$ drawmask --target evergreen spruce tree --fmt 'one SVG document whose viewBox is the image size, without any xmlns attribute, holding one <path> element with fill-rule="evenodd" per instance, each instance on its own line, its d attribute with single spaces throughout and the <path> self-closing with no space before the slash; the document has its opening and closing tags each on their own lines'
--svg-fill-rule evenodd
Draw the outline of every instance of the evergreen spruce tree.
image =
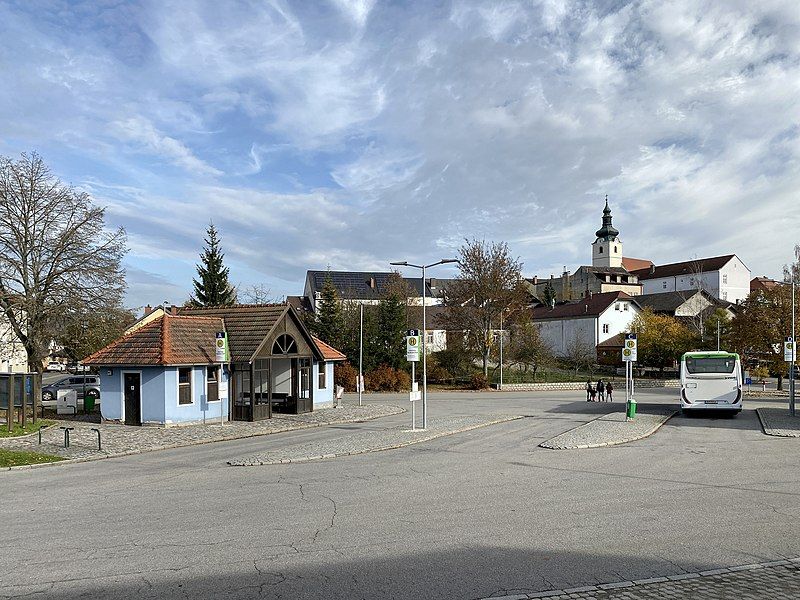
<svg viewBox="0 0 800 600">
<path fill-rule="evenodd" d="M 223 265 L 224 254 L 220 250 L 220 243 L 215 226 L 211 222 L 206 232 L 208 237 L 204 240 L 206 245 L 200 256 L 201 263 L 196 266 L 200 281 L 193 279 L 194 293 L 190 300 L 190 304 L 197 307 L 202 306 L 228 306 L 236 303 L 236 292 L 228 279 L 229 269 Z"/>
<path fill-rule="evenodd" d="M 341 344 L 344 328 L 344 317 L 340 300 L 335 286 L 329 274 L 325 278 L 321 292 L 320 302 L 313 329 L 316 335 L 325 342 L 337 348 Z"/>
<path fill-rule="evenodd" d="M 552 284 L 549 280 L 545 286 L 543 293 L 545 305 L 549 306 L 553 305 L 556 299 L 556 293 Z"/>
<path fill-rule="evenodd" d="M 407 297 L 402 297 L 398 289 L 394 288 L 389 290 L 380 301 L 378 308 L 376 338 L 377 336 L 377 363 L 384 364 L 396 369 L 402 369 L 406 366 L 404 345 L 407 321 L 406 311 Z"/>
</svg>

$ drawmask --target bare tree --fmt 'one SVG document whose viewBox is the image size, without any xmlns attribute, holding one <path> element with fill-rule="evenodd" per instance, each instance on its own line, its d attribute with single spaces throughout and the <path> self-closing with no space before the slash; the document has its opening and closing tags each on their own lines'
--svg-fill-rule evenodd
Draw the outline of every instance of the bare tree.
<svg viewBox="0 0 800 600">
<path fill-rule="evenodd" d="M 243 289 L 236 291 L 243 301 L 248 304 L 270 304 L 276 301 L 275 297 L 271 294 L 271 290 L 264 284 L 253 284 Z"/>
<path fill-rule="evenodd" d="M 574 365 L 576 376 L 582 366 L 589 371 L 596 360 L 596 352 L 592 347 L 586 336 L 581 330 L 575 329 L 572 337 L 567 341 L 565 349 L 565 358 Z"/>
<path fill-rule="evenodd" d="M 123 228 L 112 231 L 105 229 L 104 209 L 94 206 L 87 194 L 66 185 L 53 175 L 37 154 L 22 154 L 18 161 L 0 156 L 0 309 L 5 315 L 14 333 L 24 346 L 30 368 L 40 372 L 56 332 L 74 315 L 81 315 L 99 307 L 120 306 L 125 284 L 121 261 L 126 250 L 126 237 Z"/>
<path fill-rule="evenodd" d="M 504 310 L 506 322 L 512 322 L 518 312 L 526 306 L 527 294 L 521 273 L 522 263 L 512 256 L 506 243 L 488 243 L 484 241 L 467 240 L 459 251 L 460 275 L 444 292 L 444 303 L 448 308 L 445 319 L 449 330 L 464 331 L 467 349 L 474 351 L 481 356 L 484 376 L 488 377 L 488 369 L 493 340 L 493 329 L 500 329 L 500 315 Z"/>
</svg>

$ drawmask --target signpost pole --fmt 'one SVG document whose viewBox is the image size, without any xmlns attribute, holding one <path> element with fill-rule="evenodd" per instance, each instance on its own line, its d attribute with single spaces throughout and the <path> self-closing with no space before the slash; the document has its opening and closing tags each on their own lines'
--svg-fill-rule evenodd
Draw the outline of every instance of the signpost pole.
<svg viewBox="0 0 800 600">
<path fill-rule="evenodd" d="M 789 372 L 790 380 L 790 412 L 792 416 L 795 416 L 795 392 L 796 346 L 797 348 L 795 325 L 795 267 L 793 264 L 791 269 L 792 279 L 792 311 L 791 315 L 792 331 L 792 352 Z"/>
<path fill-rule="evenodd" d="M 426 281 L 425 276 L 426 266 L 422 265 L 422 309 L 423 317 L 422 340 L 423 382 L 422 405 L 422 429 L 427 429 L 427 357 L 426 342 L 427 334 L 426 311 Z"/>
<path fill-rule="evenodd" d="M 411 361 L 412 368 L 411 379 L 412 385 L 411 383 L 412 394 L 414 393 L 416 380 L 415 379 L 415 367 L 416 361 Z M 416 430 L 415 429 L 415 424 L 416 420 L 415 413 L 415 402 L 416 401 L 412 400 L 411 405 L 412 410 L 411 411 L 412 431 Z"/>
<path fill-rule="evenodd" d="M 503 386 L 503 324 L 503 313 L 501 310 L 500 317 L 500 373 L 499 390 L 502 390 Z"/>
<path fill-rule="evenodd" d="M 358 402 L 359 406 L 362 406 L 363 380 L 363 303 L 359 303 L 360 311 L 360 324 L 359 347 L 359 368 L 358 391 Z"/>
</svg>

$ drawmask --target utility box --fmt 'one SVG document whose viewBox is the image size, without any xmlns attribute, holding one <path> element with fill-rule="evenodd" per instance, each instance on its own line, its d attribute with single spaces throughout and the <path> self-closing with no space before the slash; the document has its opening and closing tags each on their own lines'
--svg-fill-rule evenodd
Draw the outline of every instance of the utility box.
<svg viewBox="0 0 800 600">
<path fill-rule="evenodd" d="M 58 415 L 67 414 L 77 414 L 77 391 L 70 389 L 61 389 L 57 391 L 56 405 L 57 413 Z"/>
</svg>

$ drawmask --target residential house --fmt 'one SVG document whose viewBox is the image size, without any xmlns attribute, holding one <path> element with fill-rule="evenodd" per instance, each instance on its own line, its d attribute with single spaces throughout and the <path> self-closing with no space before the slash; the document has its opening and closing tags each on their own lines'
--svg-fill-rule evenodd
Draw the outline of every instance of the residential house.
<svg viewBox="0 0 800 600">
<path fill-rule="evenodd" d="M 721 256 L 661 265 L 653 265 L 649 268 L 633 271 L 642 283 L 644 295 L 679 291 L 704 290 L 716 298 L 733 303 L 738 303 L 745 299 L 750 291 L 751 272 L 735 254 Z"/>
<path fill-rule="evenodd" d="M 757 277 L 753 278 L 750 282 L 750 293 L 754 292 L 767 291 L 776 288 L 784 283 L 779 281 L 763 276 L 765 277 Z"/>
<path fill-rule="evenodd" d="M 596 353 L 598 346 L 620 334 L 629 331 L 632 321 L 641 312 L 641 307 L 635 298 L 622 291 L 616 291 L 590 295 L 578 300 L 559 303 L 552 306 L 539 306 L 533 309 L 532 317 L 539 329 L 542 340 L 558 356 L 566 357 L 574 354 L 578 348 Z"/>
</svg>

